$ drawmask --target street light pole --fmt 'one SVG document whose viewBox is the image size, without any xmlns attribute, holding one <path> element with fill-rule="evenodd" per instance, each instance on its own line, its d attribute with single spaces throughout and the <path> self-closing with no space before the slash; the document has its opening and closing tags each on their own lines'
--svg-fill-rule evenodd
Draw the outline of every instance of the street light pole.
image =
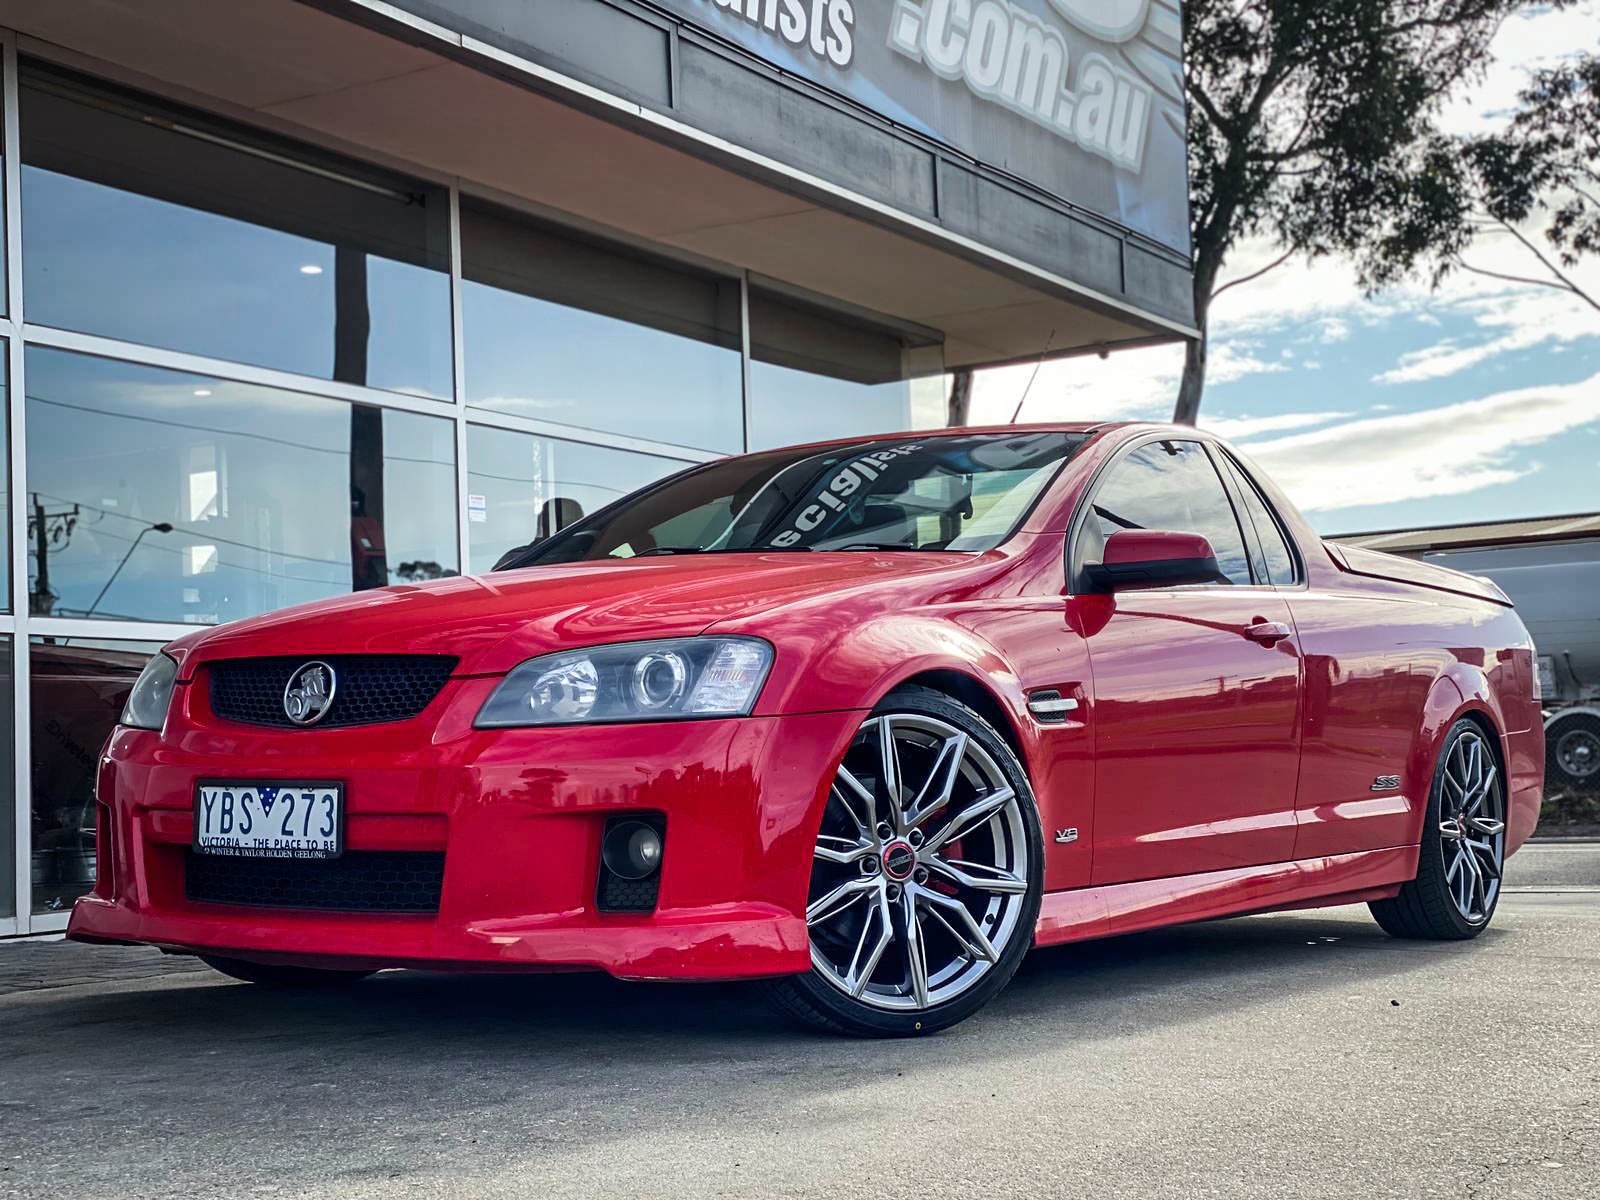
<svg viewBox="0 0 1600 1200">
<path fill-rule="evenodd" d="M 173 530 L 173 524 L 166 522 L 159 522 L 148 525 L 138 533 L 124 556 L 100 590 L 95 599 L 84 613 L 85 617 L 91 616 L 115 579 L 131 557 L 146 534 L 153 531 L 165 534 Z"/>
</svg>

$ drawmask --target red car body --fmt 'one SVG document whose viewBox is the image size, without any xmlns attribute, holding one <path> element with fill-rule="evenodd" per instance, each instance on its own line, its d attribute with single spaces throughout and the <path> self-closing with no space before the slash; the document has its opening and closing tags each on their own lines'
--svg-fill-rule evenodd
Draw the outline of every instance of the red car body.
<svg viewBox="0 0 1600 1200">
<path fill-rule="evenodd" d="M 1544 755 L 1529 636 L 1504 596 L 1483 580 L 1325 543 L 1258 472 L 1305 565 L 1296 587 L 1225 587 L 1070 595 L 1064 548 L 1081 500 L 1102 464 L 1156 427 L 1051 426 L 1091 434 L 1011 537 L 983 554 L 875 552 L 664 557 L 534 568 L 359 593 L 198 632 L 171 644 L 179 679 L 163 730 L 117 728 L 99 763 L 99 882 L 75 907 L 69 936 L 83 941 L 138 942 L 269 962 L 357 968 L 421 965 L 454 969 L 601 969 L 629 979 L 733 979 L 808 971 L 807 886 L 830 779 L 864 717 L 896 686 L 916 680 L 958 697 L 1000 729 L 1026 767 L 1044 824 L 1044 894 L 1034 940 L 1045 945 L 1230 913 L 1388 898 L 1416 874 L 1424 813 L 1441 737 L 1465 715 L 1492 733 L 1506 790 L 1508 852 L 1528 838 L 1539 814 Z M 438 914 L 341 913 L 198 903 L 185 898 L 197 781 L 215 777 L 340 779 L 347 786 L 347 849 L 446 851 Z M 748 717 L 561 728 L 475 729 L 474 717 L 505 672 L 535 655 L 582 646 L 711 632 L 758 636 L 776 648 L 771 673 Z M 353 654 L 452 654 L 460 662 L 421 716 L 392 724 L 342 729 L 265 729 L 221 720 L 208 698 L 208 665 L 227 658 Z M 595 904 L 596 864 L 607 814 L 640 810 L 664 812 L 669 834 L 653 913 L 602 913 Z M 1079 702 L 1070 719 L 1041 723 L 1026 698 L 1048 688 Z M 1374 792 L 1374 778 L 1393 775 L 1399 786 Z"/>
</svg>

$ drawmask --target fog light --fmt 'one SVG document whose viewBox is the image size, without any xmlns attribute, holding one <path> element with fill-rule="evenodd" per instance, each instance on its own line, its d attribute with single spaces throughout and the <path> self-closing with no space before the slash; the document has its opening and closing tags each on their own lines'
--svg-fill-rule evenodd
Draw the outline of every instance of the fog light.
<svg viewBox="0 0 1600 1200">
<path fill-rule="evenodd" d="M 602 848 L 602 859 L 607 869 L 616 876 L 628 880 L 643 880 L 659 870 L 662 856 L 662 840 L 658 831 L 641 821 L 630 820 L 616 823 L 606 832 Z"/>
</svg>

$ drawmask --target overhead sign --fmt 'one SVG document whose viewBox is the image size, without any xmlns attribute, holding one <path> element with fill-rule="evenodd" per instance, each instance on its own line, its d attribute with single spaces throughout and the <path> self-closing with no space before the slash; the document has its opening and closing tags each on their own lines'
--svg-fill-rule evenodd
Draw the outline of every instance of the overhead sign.
<svg viewBox="0 0 1600 1200">
<path fill-rule="evenodd" d="M 1181 67 L 1181 23 L 1178 0 L 653 0 L 660 5 L 788 70 L 849 97 L 875 112 L 1181 251 L 1189 250 L 1185 113 Z"/>
</svg>

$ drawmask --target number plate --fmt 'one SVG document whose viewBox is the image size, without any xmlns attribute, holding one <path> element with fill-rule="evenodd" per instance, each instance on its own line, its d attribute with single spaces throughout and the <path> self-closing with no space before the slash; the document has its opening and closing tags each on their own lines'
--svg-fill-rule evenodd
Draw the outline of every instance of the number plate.
<svg viewBox="0 0 1600 1200">
<path fill-rule="evenodd" d="M 199 852 L 221 855 L 290 858 L 334 858 L 342 854 L 344 834 L 344 801 L 342 783 L 285 783 L 258 781 L 214 781 L 200 784 L 196 790 L 193 848 Z"/>
</svg>

